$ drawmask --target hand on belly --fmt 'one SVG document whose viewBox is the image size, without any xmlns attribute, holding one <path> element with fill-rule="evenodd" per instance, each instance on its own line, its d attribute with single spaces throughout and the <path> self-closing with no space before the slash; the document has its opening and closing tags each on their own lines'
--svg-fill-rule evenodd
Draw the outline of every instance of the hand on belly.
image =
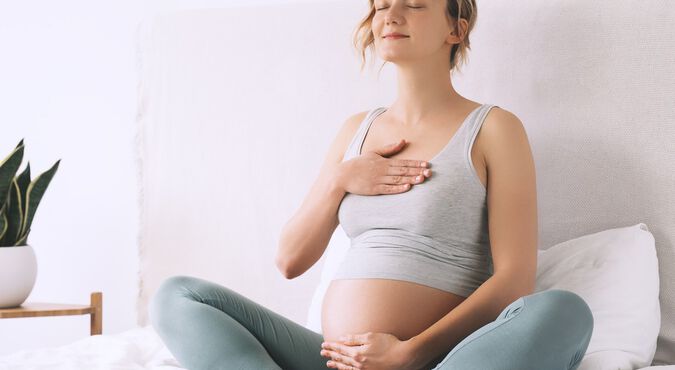
<svg viewBox="0 0 675 370">
<path fill-rule="evenodd" d="M 413 350 L 408 342 L 399 340 L 397 337 L 386 333 L 369 332 L 363 334 L 351 335 L 340 337 L 338 342 L 324 342 L 322 345 L 321 355 L 328 359 L 327 366 L 333 368 L 343 368 L 337 365 L 345 365 L 357 369 L 367 363 L 368 369 L 375 370 L 417 370 L 413 364 Z"/>
<path fill-rule="evenodd" d="M 405 341 L 420 333 L 439 320 L 466 298 L 433 288 L 405 281 L 382 279 L 345 279 L 332 281 L 326 292 L 322 306 L 322 329 L 324 341 L 338 343 L 341 336 L 348 335 L 362 335 L 369 332 L 385 334 L 389 334 L 400 341 Z"/>
</svg>

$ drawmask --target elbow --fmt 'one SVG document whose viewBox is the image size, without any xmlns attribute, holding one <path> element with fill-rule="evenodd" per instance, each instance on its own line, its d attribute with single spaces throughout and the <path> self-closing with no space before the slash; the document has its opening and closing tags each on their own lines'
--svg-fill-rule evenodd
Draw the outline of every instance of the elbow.
<svg viewBox="0 0 675 370">
<path fill-rule="evenodd" d="M 521 297 L 522 297 L 530 295 L 534 293 L 534 288 L 535 287 L 527 285 L 529 286 L 519 288 L 515 290 L 513 296 L 512 294 L 513 300 L 520 298 Z"/>
<path fill-rule="evenodd" d="M 296 277 L 295 273 L 294 273 L 290 263 L 284 259 L 277 256 L 276 260 L 275 258 L 275 263 L 277 268 L 280 272 L 286 279 L 290 280 Z"/>
<path fill-rule="evenodd" d="M 514 278 L 510 280 L 510 284 L 511 288 L 512 296 L 515 299 L 525 296 L 533 294 L 535 290 L 535 283 L 534 279 L 528 278 L 521 276 L 517 277 L 519 278 Z"/>
<path fill-rule="evenodd" d="M 306 261 L 304 259 L 305 257 L 299 251 L 305 248 L 298 248 L 297 243 L 288 244 L 282 241 L 280 244 L 275 260 L 276 267 L 286 279 L 290 280 L 300 276 L 308 269 Z M 288 248 L 288 245 L 294 245 L 295 249 Z"/>
<path fill-rule="evenodd" d="M 514 300 L 521 297 L 533 294 L 535 291 L 536 281 L 536 274 L 525 274 L 521 271 L 507 274 L 499 274 L 500 278 L 504 280 L 506 283 L 508 295 L 511 300 Z"/>
<path fill-rule="evenodd" d="M 525 274 L 522 280 L 521 289 L 521 293 L 520 291 L 521 296 L 531 295 L 531 294 L 535 293 L 536 285 L 536 265 L 529 274 Z"/>
<path fill-rule="evenodd" d="M 282 243 L 284 234 L 282 233 L 281 239 L 279 245 L 277 253 L 274 261 L 278 271 L 287 279 L 291 279 L 292 278 L 290 274 L 290 267 L 289 269 L 290 264 L 288 260 L 288 253 L 286 253 Z"/>
</svg>

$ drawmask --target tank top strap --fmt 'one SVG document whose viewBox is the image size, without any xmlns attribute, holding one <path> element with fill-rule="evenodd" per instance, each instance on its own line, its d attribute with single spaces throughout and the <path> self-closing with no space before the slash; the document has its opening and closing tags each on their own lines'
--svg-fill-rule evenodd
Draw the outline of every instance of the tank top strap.
<svg viewBox="0 0 675 370">
<path fill-rule="evenodd" d="M 466 138 L 463 147 L 464 148 L 463 153 L 464 158 L 473 168 L 471 156 L 471 151 L 476 138 L 479 131 L 486 117 L 490 110 L 494 107 L 498 107 L 497 105 L 489 104 L 484 104 L 475 112 L 475 116 L 468 122 L 469 126 L 467 131 L 465 135 Z"/>
<path fill-rule="evenodd" d="M 366 134 L 373 120 L 382 110 L 387 109 L 384 107 L 376 107 L 378 108 L 371 109 L 366 115 L 360 124 L 345 153 L 343 160 L 344 161 L 358 155 L 358 153 L 365 139 Z"/>
<path fill-rule="evenodd" d="M 467 137 L 469 143 L 473 143 L 487 115 L 491 108 L 499 106 L 491 104 L 484 104 L 478 108 L 473 117 L 472 116 L 468 123 Z"/>
</svg>

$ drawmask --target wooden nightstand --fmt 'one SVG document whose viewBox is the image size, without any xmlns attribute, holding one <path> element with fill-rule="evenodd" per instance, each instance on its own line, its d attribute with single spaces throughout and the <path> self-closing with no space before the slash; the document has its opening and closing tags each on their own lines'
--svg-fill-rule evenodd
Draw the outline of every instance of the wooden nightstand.
<svg viewBox="0 0 675 370">
<path fill-rule="evenodd" d="M 90 305 L 61 304 L 57 303 L 24 302 L 21 306 L 13 308 L 6 308 L 0 309 L 0 319 L 7 318 L 22 318 L 31 317 L 54 316 L 77 315 L 90 314 L 90 335 L 98 335 L 102 334 L 102 292 L 92 292 L 90 298 Z"/>
</svg>

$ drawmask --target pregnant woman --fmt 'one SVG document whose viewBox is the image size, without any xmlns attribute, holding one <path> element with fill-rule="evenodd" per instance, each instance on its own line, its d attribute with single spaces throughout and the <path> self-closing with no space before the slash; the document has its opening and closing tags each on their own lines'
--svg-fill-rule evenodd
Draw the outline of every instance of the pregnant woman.
<svg viewBox="0 0 675 370">
<path fill-rule="evenodd" d="M 495 105 L 476 103 L 457 94 L 449 77 L 469 50 L 469 34 L 477 18 L 475 0 L 370 0 L 370 11 L 360 24 L 356 40 L 362 53 L 371 46 L 383 60 L 396 64 L 398 79 L 397 99 L 389 106 L 358 113 L 347 119 L 329 148 L 320 174 L 298 211 L 283 228 L 276 264 L 288 280 L 301 275 L 320 259 L 339 223 L 351 240 L 351 245 L 325 295 L 322 307 L 322 334 L 316 333 L 223 286 L 191 276 L 173 276 L 164 281 L 150 303 L 151 322 L 177 360 L 188 369 L 311 370 L 330 368 L 345 370 L 568 370 L 577 368 L 588 346 L 593 328 L 593 314 L 580 296 L 566 290 L 550 290 L 534 293 L 538 236 L 535 167 L 524 126 L 515 115 Z"/>
</svg>

